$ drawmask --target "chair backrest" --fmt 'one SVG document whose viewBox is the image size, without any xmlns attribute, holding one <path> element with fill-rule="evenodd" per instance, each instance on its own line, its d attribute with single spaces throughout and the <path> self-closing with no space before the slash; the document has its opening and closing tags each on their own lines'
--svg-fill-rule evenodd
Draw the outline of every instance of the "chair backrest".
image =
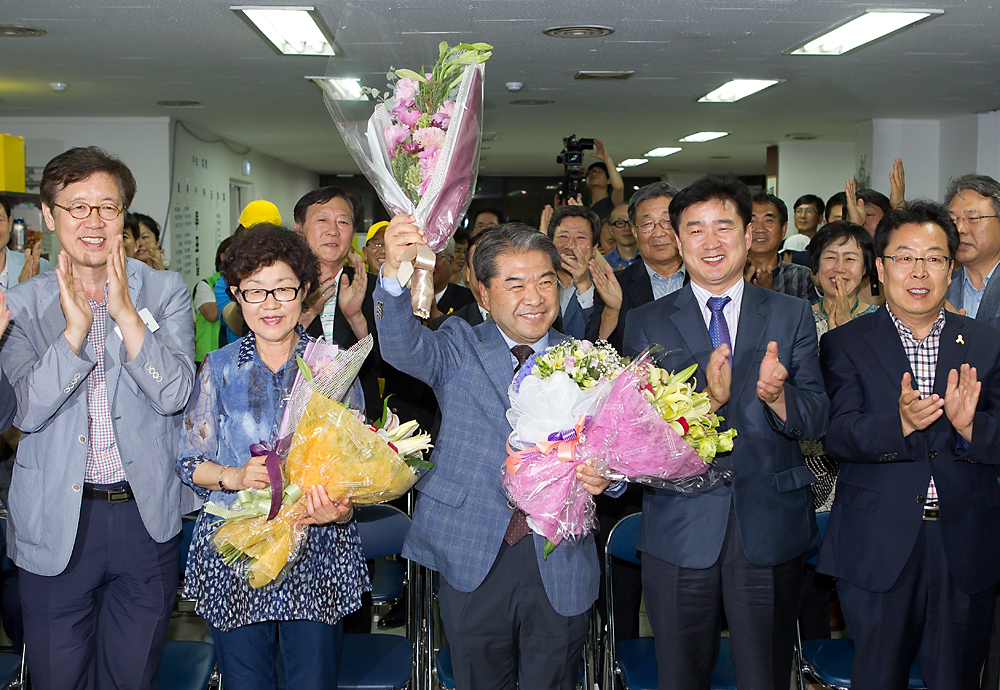
<svg viewBox="0 0 1000 690">
<path fill-rule="evenodd" d="M 609 534 L 606 548 L 608 555 L 636 564 L 640 563 L 640 556 L 636 546 L 638 537 L 641 516 L 640 512 L 623 517 L 612 529 Z"/>
<path fill-rule="evenodd" d="M 355 516 L 364 556 L 368 560 L 394 555 L 401 553 L 404 541 L 411 525 L 410 519 L 405 513 L 391 505 L 378 504 L 369 506 L 360 506 L 355 509 Z"/>
</svg>

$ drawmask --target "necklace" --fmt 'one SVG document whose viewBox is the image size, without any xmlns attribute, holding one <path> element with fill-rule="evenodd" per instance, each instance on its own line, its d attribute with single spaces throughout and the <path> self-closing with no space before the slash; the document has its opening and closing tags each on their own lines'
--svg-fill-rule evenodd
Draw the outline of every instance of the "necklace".
<svg viewBox="0 0 1000 690">
<path fill-rule="evenodd" d="M 829 319 L 829 315 L 825 308 L 824 303 L 824 297 L 820 294 L 819 299 L 818 306 L 823 315 Z M 860 299 L 856 298 L 854 305 L 851 308 L 850 313 L 852 316 L 858 308 L 860 304 Z"/>
</svg>

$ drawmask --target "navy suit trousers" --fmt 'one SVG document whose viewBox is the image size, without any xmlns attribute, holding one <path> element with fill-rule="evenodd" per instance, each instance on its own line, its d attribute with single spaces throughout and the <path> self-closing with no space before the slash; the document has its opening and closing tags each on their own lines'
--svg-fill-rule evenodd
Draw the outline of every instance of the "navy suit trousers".
<svg viewBox="0 0 1000 690">
<path fill-rule="evenodd" d="M 977 688 L 988 647 L 997 585 L 971 596 L 961 591 L 952 576 L 942 547 L 940 521 L 924 521 L 912 553 L 896 583 L 887 593 L 871 592 L 839 579 L 837 586 L 848 632 L 855 643 L 855 659 L 852 671 L 852 688 L 859 690 L 904 690 L 907 686 L 909 671 L 919 651 L 921 676 L 926 686 L 934 690 L 960 690 Z"/>
<path fill-rule="evenodd" d="M 21 569 L 20 581 L 26 654 L 33 687 L 40 690 L 108 690 L 121 688 L 151 690 L 164 647 L 167 628 L 175 600 L 179 574 L 179 534 L 164 543 L 158 543 L 146 532 L 135 501 L 112 503 L 83 499 L 75 545 L 67 568 L 56 576 L 40 576 Z"/>
</svg>

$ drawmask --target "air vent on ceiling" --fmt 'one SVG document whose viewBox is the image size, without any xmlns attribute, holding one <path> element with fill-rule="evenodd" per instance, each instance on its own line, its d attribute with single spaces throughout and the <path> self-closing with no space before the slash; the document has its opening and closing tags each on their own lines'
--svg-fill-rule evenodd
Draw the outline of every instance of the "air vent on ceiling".
<svg viewBox="0 0 1000 690">
<path fill-rule="evenodd" d="M 581 70 L 576 73 L 574 79 L 579 80 L 628 80 L 635 72 L 631 70 Z"/>
<path fill-rule="evenodd" d="M 731 156 L 725 155 L 719 155 L 715 156 L 709 156 L 710 159 L 717 160 L 727 160 L 731 159 Z"/>
<path fill-rule="evenodd" d="M 180 108 L 197 108 L 204 107 L 203 104 L 197 101 L 183 100 L 162 100 L 156 102 L 156 104 L 163 107 Z"/>
<path fill-rule="evenodd" d="M 35 29 L 24 27 L 8 25 L 0 25 L 0 37 L 36 37 L 45 35 L 46 31 L 39 29 Z"/>
<path fill-rule="evenodd" d="M 529 99 L 522 99 L 510 101 L 510 104 L 514 105 L 525 106 L 538 106 L 549 105 L 555 102 L 551 100 Z"/>
<path fill-rule="evenodd" d="M 809 133 L 790 133 L 785 135 L 786 139 L 798 141 L 806 141 L 818 139 L 818 135 Z"/>
<path fill-rule="evenodd" d="M 580 25 L 578 26 L 562 26 L 549 28 L 543 31 L 544 34 L 552 37 L 575 38 L 591 38 L 607 36 L 615 33 L 613 28 L 601 26 L 594 26 Z"/>
</svg>

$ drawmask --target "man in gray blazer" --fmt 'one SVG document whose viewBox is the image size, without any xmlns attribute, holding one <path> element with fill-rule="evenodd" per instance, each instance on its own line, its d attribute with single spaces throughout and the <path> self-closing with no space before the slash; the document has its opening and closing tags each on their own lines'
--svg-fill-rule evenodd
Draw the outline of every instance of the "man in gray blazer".
<svg viewBox="0 0 1000 690">
<path fill-rule="evenodd" d="M 431 386 L 442 410 L 442 423 L 431 459 L 435 468 L 418 483 L 413 521 L 402 555 L 441 573 L 440 612 L 451 647 L 456 686 L 467 690 L 552 689 L 571 690 L 574 686 L 588 625 L 588 613 L 598 593 L 599 570 L 594 539 L 589 533 L 574 543 L 562 542 L 545 558 L 543 536 L 531 535 L 522 513 L 509 505 L 500 484 L 511 427 L 505 415 L 509 406 L 508 389 L 517 369 L 533 351 L 539 352 L 565 337 L 551 329 L 559 308 L 557 278 L 560 257 L 550 239 L 533 229 L 516 223 L 502 226 L 478 242 L 472 263 L 479 282 L 479 299 L 491 315 L 475 328 L 463 319 L 450 318 L 436 332 L 422 326 L 412 314 L 409 292 L 400 287 L 397 277 L 401 256 L 408 245 L 424 243 L 412 216 L 396 216 L 386 230 L 386 260 L 374 296 L 376 325 L 384 360 Z M 609 486 L 589 466 L 579 465 L 577 475 L 593 495 Z"/>
<path fill-rule="evenodd" d="M 190 300 L 179 275 L 126 259 L 122 245 L 123 214 L 135 194 L 135 180 L 125 164 L 95 147 L 71 149 L 51 160 L 44 169 L 40 192 L 44 219 L 62 246 L 57 269 L 15 287 L 7 294 L 13 321 L 0 351 L 0 364 L 14 386 L 19 408 L 14 423 L 22 432 L 9 500 L 8 554 L 19 567 L 27 661 L 35 689 L 152 688 L 177 587 L 181 514 L 198 507 L 194 493 L 182 486 L 173 469 L 181 415 L 194 383 L 193 319 Z"/>
<path fill-rule="evenodd" d="M 963 268 L 954 269 L 946 300 L 957 310 L 964 310 L 965 315 L 1000 329 L 1000 280 L 992 280 L 1000 260 L 1000 183 L 988 176 L 970 173 L 952 179 L 947 188 L 944 202 L 961 235 L 957 258 Z M 981 685 L 981 690 L 996 690 L 1000 685 L 1000 600 L 997 601 L 994 617 L 994 628 L 988 657 Z"/>
</svg>

